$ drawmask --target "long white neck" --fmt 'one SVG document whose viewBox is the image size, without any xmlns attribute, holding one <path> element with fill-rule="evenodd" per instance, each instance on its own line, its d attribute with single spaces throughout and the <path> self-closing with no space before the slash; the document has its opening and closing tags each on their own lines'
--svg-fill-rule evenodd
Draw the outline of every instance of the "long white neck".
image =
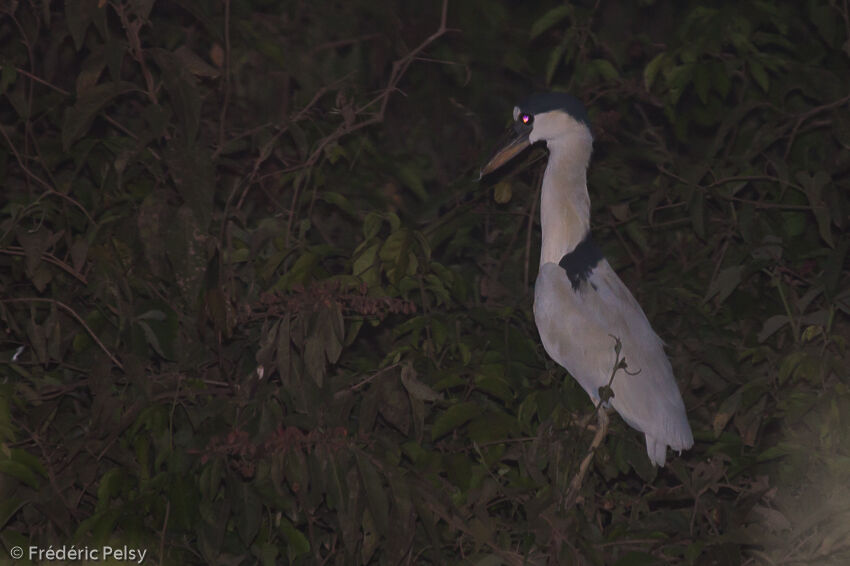
<svg viewBox="0 0 850 566">
<path fill-rule="evenodd" d="M 551 262 L 557 264 L 565 254 L 574 250 L 589 230 L 590 201 L 587 189 L 586 172 L 592 148 L 592 139 L 589 132 L 585 135 L 570 135 L 546 141 L 549 151 L 548 163 L 543 176 L 541 198 L 541 215 L 542 243 L 540 265 Z"/>
</svg>

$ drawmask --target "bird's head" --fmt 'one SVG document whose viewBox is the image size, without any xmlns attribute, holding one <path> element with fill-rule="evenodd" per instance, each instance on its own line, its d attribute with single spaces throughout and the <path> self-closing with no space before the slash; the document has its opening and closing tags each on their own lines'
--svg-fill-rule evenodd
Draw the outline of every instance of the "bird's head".
<svg viewBox="0 0 850 566">
<path fill-rule="evenodd" d="M 560 140 L 577 139 L 584 141 L 589 145 L 592 141 L 589 119 L 583 104 L 576 98 L 568 94 L 552 92 L 531 95 L 513 109 L 514 124 L 510 141 L 498 149 L 495 154 L 481 170 L 481 177 L 499 168 L 521 152 L 527 147 L 539 141 L 544 141 L 549 145 Z"/>
</svg>

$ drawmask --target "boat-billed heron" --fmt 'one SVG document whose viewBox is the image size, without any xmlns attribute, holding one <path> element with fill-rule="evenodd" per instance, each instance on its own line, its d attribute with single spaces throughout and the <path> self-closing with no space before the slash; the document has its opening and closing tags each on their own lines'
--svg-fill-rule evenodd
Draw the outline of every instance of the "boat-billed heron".
<svg viewBox="0 0 850 566">
<path fill-rule="evenodd" d="M 593 242 L 590 232 L 590 205 L 586 177 L 593 141 L 587 113 L 579 99 L 563 93 L 534 94 L 513 109 L 515 138 L 498 151 L 480 172 L 482 176 L 494 171 L 530 145 L 542 140 L 547 145 L 549 156 L 542 182 L 540 209 L 542 244 L 539 270 L 535 285 L 534 304 L 535 320 L 545 351 L 576 379 L 596 404 L 600 399 L 600 389 L 610 384 L 614 395 L 608 402 L 630 426 L 644 433 L 649 460 L 657 465 L 665 465 L 667 447 L 680 451 L 693 446 L 693 438 L 682 399 L 661 339 L 656 335 L 639 304 Z M 615 364 L 625 360 L 626 370 L 614 372 Z"/>
</svg>

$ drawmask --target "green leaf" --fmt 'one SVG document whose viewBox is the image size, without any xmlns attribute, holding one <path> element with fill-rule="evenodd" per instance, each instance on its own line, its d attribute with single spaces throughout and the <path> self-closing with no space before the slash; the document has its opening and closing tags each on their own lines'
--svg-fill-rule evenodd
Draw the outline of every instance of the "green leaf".
<svg viewBox="0 0 850 566">
<path fill-rule="evenodd" d="M 790 211 L 782 213 L 782 223 L 783 229 L 787 238 L 792 239 L 802 234 L 805 230 L 808 223 L 807 220 L 807 216 L 804 212 L 794 211 Z"/>
<path fill-rule="evenodd" d="M 839 243 L 830 253 L 824 264 L 822 277 L 825 293 L 831 298 L 840 291 L 840 281 L 843 267 L 848 251 L 850 251 L 850 240 L 844 238 Z"/>
<path fill-rule="evenodd" d="M 650 246 L 645 231 L 640 223 L 636 221 L 626 223 L 625 228 L 626 233 L 633 242 L 638 245 L 642 252 L 646 254 L 650 252 Z"/>
<path fill-rule="evenodd" d="M 182 45 L 175 50 L 174 55 L 180 62 L 184 68 L 194 75 L 207 78 L 215 78 L 219 76 L 219 71 L 205 61 L 198 55 L 191 50 L 188 46 Z"/>
<path fill-rule="evenodd" d="M 385 218 L 390 224 L 391 232 L 395 232 L 399 230 L 401 226 L 401 220 L 397 214 L 393 212 L 387 212 Z"/>
<path fill-rule="evenodd" d="M 169 309 L 169 315 L 158 309 L 154 309 L 146 312 L 136 318 L 135 322 L 142 330 L 147 342 L 161 357 L 172 360 L 176 357 L 174 347 L 178 339 L 178 324 L 175 313 Z"/>
<path fill-rule="evenodd" d="M 279 529 L 286 542 L 289 560 L 293 561 L 299 557 L 309 553 L 311 548 L 308 538 L 299 530 L 285 517 L 281 517 Z"/>
<path fill-rule="evenodd" d="M 7 441 L 15 442 L 15 428 L 12 423 L 11 418 L 11 414 L 9 400 L 6 396 L 0 395 L 0 447 L 4 446 Z M 13 367 L 17 366 L 17 364 L 9 364 Z M 0 529 L 2 529 L 2 524 L 0 524 Z"/>
<path fill-rule="evenodd" d="M 334 364 L 339 360 L 345 341 L 345 332 L 344 321 L 341 308 L 338 304 L 334 304 L 330 307 L 323 310 L 322 324 L 324 328 L 324 333 L 326 340 L 326 353 L 327 359 L 330 364 Z"/>
<path fill-rule="evenodd" d="M 404 275 L 407 274 L 410 267 L 415 258 L 412 254 L 408 254 L 412 241 L 410 231 L 406 229 L 400 229 L 389 236 L 382 246 L 379 254 L 381 258 L 385 263 L 385 270 L 391 283 L 397 284 Z"/>
<path fill-rule="evenodd" d="M 319 256 L 310 251 L 307 251 L 295 261 L 295 263 L 278 280 L 271 289 L 276 291 L 291 290 L 292 286 L 296 284 L 303 284 L 308 280 L 319 261 Z"/>
<path fill-rule="evenodd" d="M 754 80 L 765 93 L 769 91 L 769 77 L 763 65 L 754 59 L 749 59 L 747 62 L 749 71 Z"/>
<path fill-rule="evenodd" d="M 443 396 L 432 389 L 417 379 L 415 370 L 411 364 L 407 364 L 402 368 L 401 375 L 401 382 L 412 398 L 422 401 L 427 401 L 432 402 L 442 399 Z"/>
<path fill-rule="evenodd" d="M 658 74 L 667 58 L 666 53 L 662 52 L 657 55 L 648 63 L 644 69 L 643 77 L 644 79 L 644 85 L 647 91 L 651 91 L 652 85 L 653 85 Z"/>
<path fill-rule="evenodd" d="M 355 212 L 355 208 L 348 198 L 338 192 L 332 191 L 323 191 L 320 198 L 326 202 L 335 206 L 347 213 L 352 214 Z"/>
<path fill-rule="evenodd" d="M 773 315 L 764 322 L 760 331 L 757 336 L 758 343 L 762 343 L 765 341 L 776 332 L 787 324 L 790 319 L 785 315 Z"/>
<path fill-rule="evenodd" d="M 380 258 L 386 262 L 397 263 L 410 246 L 410 232 L 405 229 L 401 229 L 392 233 L 386 240 L 380 250 Z"/>
<path fill-rule="evenodd" d="M 171 223 L 165 228 L 165 236 L 167 243 L 166 252 L 174 271 L 176 285 L 180 290 L 187 301 L 192 302 L 197 300 L 206 271 L 207 259 L 207 250 L 206 241 L 203 235 L 205 229 L 200 224 L 193 210 L 187 205 L 183 205 L 176 212 Z"/>
<path fill-rule="evenodd" d="M 516 419 L 512 416 L 506 413 L 499 411 L 488 411 L 487 413 L 475 418 L 469 423 L 468 428 L 469 438 L 473 441 L 481 444 L 504 440 L 516 434 L 519 429 Z"/>
<path fill-rule="evenodd" d="M 610 81 L 615 80 L 619 78 L 619 73 L 612 63 L 605 59 L 594 59 L 591 64 L 599 75 L 601 77 L 605 80 Z"/>
<path fill-rule="evenodd" d="M 251 484 L 240 481 L 234 482 L 233 505 L 234 520 L 237 532 L 241 540 L 246 546 L 250 546 L 256 537 L 262 521 L 263 515 L 263 502 L 257 494 Z"/>
<path fill-rule="evenodd" d="M 707 104 L 708 100 L 709 89 L 711 85 L 711 72 L 710 68 L 704 65 L 696 65 L 694 73 L 694 88 L 698 97 L 703 104 Z"/>
<path fill-rule="evenodd" d="M 720 271 L 718 275 L 712 282 L 703 300 L 705 302 L 714 297 L 717 304 L 722 304 L 726 299 L 738 286 L 742 282 L 742 277 L 745 267 L 741 265 L 726 268 Z"/>
<path fill-rule="evenodd" d="M 320 388 L 323 385 L 326 368 L 326 358 L 324 336 L 313 334 L 307 337 L 305 344 L 304 359 L 308 373 Z"/>
<path fill-rule="evenodd" d="M 530 32 L 530 39 L 534 39 L 544 32 L 557 24 L 572 13 L 573 9 L 570 5 L 562 5 L 552 9 L 545 14 L 533 23 Z"/>
<path fill-rule="evenodd" d="M 711 73 L 711 83 L 715 91 L 719 93 L 721 98 L 726 99 L 732 84 L 729 77 L 730 75 L 723 63 L 719 62 L 715 62 L 709 66 Z"/>
<path fill-rule="evenodd" d="M 424 185 L 422 171 L 418 168 L 406 163 L 397 163 L 396 171 L 399 178 L 403 181 L 404 185 L 408 188 L 423 202 L 428 202 L 429 194 Z"/>
<path fill-rule="evenodd" d="M 45 227 L 42 227 L 37 230 L 29 231 L 21 229 L 16 230 L 16 237 L 24 252 L 26 260 L 26 268 L 28 272 L 33 273 L 42 262 L 43 254 L 56 243 L 55 234 Z"/>
<path fill-rule="evenodd" d="M 188 148 L 172 142 L 163 154 L 168 166 L 169 172 L 181 197 L 192 210 L 200 225 L 201 230 L 205 230 L 211 220 L 216 186 L 214 168 L 209 156 L 209 152 L 199 146 Z"/>
<path fill-rule="evenodd" d="M 693 81 L 693 76 L 694 64 L 683 64 L 672 68 L 666 76 L 669 87 L 669 97 L 671 106 L 675 106 L 680 98 L 687 88 Z"/>
<path fill-rule="evenodd" d="M 378 252 L 381 246 L 381 243 L 375 243 L 358 254 L 352 265 L 352 274 L 356 277 L 361 278 L 368 287 L 378 285 L 380 281 L 380 271 L 377 264 Z"/>
<path fill-rule="evenodd" d="M 368 509 L 363 514 L 361 525 L 362 534 L 361 559 L 361 564 L 368 564 L 379 545 L 381 538 L 376 531 L 374 519 Z"/>
<path fill-rule="evenodd" d="M 26 325 L 26 330 L 30 345 L 35 353 L 37 358 L 40 363 L 44 364 L 48 363 L 49 359 L 47 349 L 47 340 L 45 328 L 43 326 L 36 323 L 32 316 L 31 316 Z"/>
<path fill-rule="evenodd" d="M 137 89 L 133 83 L 119 82 L 96 85 L 83 92 L 79 92 L 74 106 L 65 110 L 62 129 L 62 149 L 68 151 L 73 143 L 88 132 L 95 117 L 101 110 L 105 106 L 115 98 L 123 94 Z"/>
<path fill-rule="evenodd" d="M 464 402 L 452 406 L 447 409 L 438 416 L 432 428 L 431 435 L 432 440 L 435 440 L 463 425 L 481 413 L 481 409 L 477 403 L 473 402 Z"/>
<path fill-rule="evenodd" d="M 807 353 L 803 351 L 795 351 L 786 356 L 781 362 L 778 374 L 778 381 L 779 385 L 783 385 L 787 381 L 796 374 L 799 368 L 808 357 Z"/>
<path fill-rule="evenodd" d="M 509 402 L 513 400 L 515 396 L 510 384 L 503 378 L 499 376 L 485 375 L 476 375 L 475 382 L 476 387 L 504 401 Z"/>
<path fill-rule="evenodd" d="M 259 544 L 259 553 L 260 563 L 264 566 L 275 566 L 279 563 L 278 558 L 278 548 L 276 544 L 265 542 Z"/>
<path fill-rule="evenodd" d="M 705 231 L 705 207 L 704 209 L 705 195 L 701 190 L 694 190 L 689 203 L 689 210 L 692 224 L 695 232 L 699 238 L 704 239 L 706 234 Z"/>
<path fill-rule="evenodd" d="M 141 20 L 144 21 L 148 20 L 155 0 L 133 0 L 129 5 L 132 9 L 132 13 Z"/>
<path fill-rule="evenodd" d="M 80 51 L 83 46 L 86 32 L 89 26 L 93 21 L 95 17 L 103 17 L 104 8 L 99 8 L 99 0 L 65 0 L 65 16 L 68 28 L 76 50 Z"/>
<path fill-rule="evenodd" d="M 815 216 L 818 225 L 820 236 L 830 247 L 834 248 L 835 244 L 832 236 L 831 227 L 831 211 L 826 205 L 823 199 L 823 189 L 831 182 L 831 178 L 829 174 L 821 170 L 812 175 L 802 171 L 797 174 L 796 178 L 802 185 L 809 202 L 812 211 Z"/>
<path fill-rule="evenodd" d="M 511 199 L 512 195 L 512 188 L 510 182 L 506 180 L 504 180 L 495 185 L 494 190 L 494 199 L 496 203 L 500 204 L 504 204 L 508 203 Z"/>
<path fill-rule="evenodd" d="M 161 78 L 168 94 L 172 110 L 181 123 L 183 134 L 183 143 L 189 145 L 196 139 L 200 123 L 201 99 L 195 78 L 183 64 L 178 56 L 165 49 L 154 48 L 148 50 L 162 71 Z"/>
<path fill-rule="evenodd" d="M 556 48 L 551 51 L 547 60 L 545 77 L 547 85 L 550 85 L 553 77 L 559 65 L 563 61 L 563 56 L 568 46 L 568 44 L 565 38 Z M 503 181 L 503 183 L 507 183 L 507 181 Z M 498 198 L 496 202 L 500 202 Z"/>
<path fill-rule="evenodd" d="M 12 518 L 28 501 L 13 495 L 0 499 L 0 529 L 3 529 Z M 7 543 L 7 549 L 9 546 Z"/>
<path fill-rule="evenodd" d="M 4 474 L 15 478 L 25 483 L 35 489 L 39 489 L 41 481 L 35 471 L 30 467 L 18 461 L 10 459 L 0 458 L 0 474 Z"/>
<path fill-rule="evenodd" d="M 713 429 L 716 438 L 720 436 L 728 423 L 737 411 L 741 404 L 742 396 L 742 388 L 739 388 L 735 393 L 723 401 L 716 414 L 713 420 Z"/>
<path fill-rule="evenodd" d="M 635 551 L 629 551 L 614 563 L 614 566 L 654 566 L 660 563 L 653 555 L 647 553 Z"/>
<path fill-rule="evenodd" d="M 123 482 L 124 474 L 123 468 L 113 467 L 101 476 L 97 492 L 97 498 L 96 511 L 100 512 L 108 508 L 112 499 L 120 494 Z"/>
<path fill-rule="evenodd" d="M 297 448 L 286 451 L 286 456 L 283 460 L 284 470 L 284 475 L 292 491 L 308 493 L 311 487 L 311 481 L 316 481 L 311 477 L 304 452 Z"/>
<path fill-rule="evenodd" d="M 74 538 L 82 538 L 91 532 L 91 537 L 87 537 L 92 543 L 100 545 L 106 542 L 113 533 L 115 525 L 121 515 L 121 511 L 117 509 L 110 509 L 93 515 L 80 522 L 76 530 Z"/>
<path fill-rule="evenodd" d="M 386 536 L 390 534 L 389 511 L 389 502 L 386 491 L 377 469 L 368 456 L 360 451 L 356 451 L 355 456 L 361 480 L 365 489 L 367 499 L 367 503 L 377 528 L 380 533 Z"/>
<path fill-rule="evenodd" d="M 812 2 L 809 9 L 809 17 L 811 21 L 815 26 L 819 34 L 830 47 L 836 47 L 836 38 L 840 20 L 836 15 L 836 11 L 832 5 L 823 5 L 819 6 Z M 841 36 L 846 37 L 843 33 Z"/>
<path fill-rule="evenodd" d="M 383 220 L 382 216 L 378 212 L 371 211 L 366 216 L 363 223 L 363 231 L 364 239 L 367 241 L 376 236 L 380 230 Z"/>
<path fill-rule="evenodd" d="M 7 64 L 2 66 L 2 71 L 0 71 L 0 94 L 5 93 L 10 85 L 14 84 L 17 78 L 17 72 L 16 68 L 12 65 Z"/>
<path fill-rule="evenodd" d="M 326 464 L 323 468 L 325 476 L 324 483 L 327 487 L 327 496 L 329 508 L 336 510 L 341 509 L 345 507 L 348 486 L 346 484 L 344 475 L 341 471 L 337 453 L 333 452 L 324 452 L 320 451 L 316 453 L 319 458 L 325 460 Z"/>
</svg>

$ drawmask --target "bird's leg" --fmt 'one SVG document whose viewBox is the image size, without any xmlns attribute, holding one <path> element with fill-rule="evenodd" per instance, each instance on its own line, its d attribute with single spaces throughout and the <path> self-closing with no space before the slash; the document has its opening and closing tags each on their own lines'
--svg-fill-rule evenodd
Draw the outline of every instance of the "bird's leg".
<svg viewBox="0 0 850 566">
<path fill-rule="evenodd" d="M 596 411 L 598 420 L 598 427 L 587 453 L 580 465 L 578 472 L 573 478 L 570 483 L 565 500 L 565 507 L 571 507 L 575 503 L 584 478 L 597 448 L 601 445 L 607 432 L 609 418 L 606 409 L 600 403 L 597 407 Z"/>
</svg>

